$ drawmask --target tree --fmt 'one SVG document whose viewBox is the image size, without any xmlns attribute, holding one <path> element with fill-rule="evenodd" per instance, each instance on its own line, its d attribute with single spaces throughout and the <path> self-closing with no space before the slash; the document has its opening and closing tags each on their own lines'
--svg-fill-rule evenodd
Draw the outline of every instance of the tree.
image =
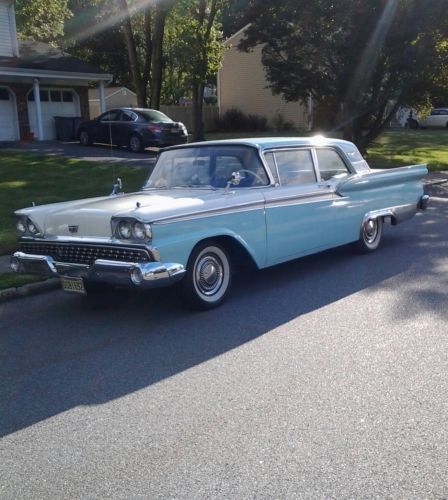
<svg viewBox="0 0 448 500">
<path fill-rule="evenodd" d="M 16 20 L 18 36 L 23 39 L 29 39 L 47 42 L 55 42 L 63 36 L 64 32 L 64 23 L 72 15 L 67 4 L 67 0 L 16 0 L 15 5 Z"/>
<path fill-rule="evenodd" d="M 318 103 L 339 108 L 337 121 L 346 138 L 355 142 L 362 149 L 383 130 L 400 105 L 414 103 L 424 98 L 422 89 L 430 89 L 443 70 L 446 82 L 448 50 L 446 46 L 447 26 L 444 0 L 433 0 L 422 5 L 418 0 L 318 0 L 312 1 L 264 0 L 256 2 L 251 11 L 252 22 L 240 46 L 241 50 L 249 50 L 258 44 L 263 44 L 262 59 L 270 87 L 289 101 L 305 100 L 311 94 Z"/>
<path fill-rule="evenodd" d="M 221 59 L 223 49 L 221 32 L 217 23 L 217 16 L 220 9 L 226 4 L 226 0 L 181 0 L 179 6 L 185 13 L 185 21 L 178 40 L 182 50 L 181 58 L 190 83 L 193 99 L 193 140 L 204 140 L 203 108 L 204 88 L 208 81 L 217 73 Z"/>
</svg>

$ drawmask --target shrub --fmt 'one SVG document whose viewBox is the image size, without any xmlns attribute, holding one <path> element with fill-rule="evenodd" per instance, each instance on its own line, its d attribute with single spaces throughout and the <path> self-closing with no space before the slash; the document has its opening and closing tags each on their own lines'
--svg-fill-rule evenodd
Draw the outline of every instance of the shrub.
<svg viewBox="0 0 448 500">
<path fill-rule="evenodd" d="M 268 122 L 266 117 L 250 114 L 247 115 L 237 108 L 232 108 L 225 112 L 223 116 L 218 121 L 218 130 L 225 132 L 243 132 L 264 131 L 268 131 Z"/>
</svg>

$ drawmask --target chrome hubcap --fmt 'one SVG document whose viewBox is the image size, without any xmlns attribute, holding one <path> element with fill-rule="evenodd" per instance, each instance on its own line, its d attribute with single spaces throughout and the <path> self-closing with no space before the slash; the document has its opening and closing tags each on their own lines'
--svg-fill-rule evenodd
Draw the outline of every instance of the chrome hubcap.
<svg viewBox="0 0 448 500">
<path fill-rule="evenodd" d="M 224 276 L 223 267 L 222 263 L 218 257 L 210 254 L 206 254 L 197 262 L 195 276 L 196 284 L 199 292 L 207 296 L 215 294 L 220 288 L 223 282 Z"/>
<path fill-rule="evenodd" d="M 369 219 L 364 225 L 364 238 L 366 242 L 370 244 L 374 242 L 377 236 L 378 232 L 378 224 L 376 220 L 374 219 Z"/>
</svg>

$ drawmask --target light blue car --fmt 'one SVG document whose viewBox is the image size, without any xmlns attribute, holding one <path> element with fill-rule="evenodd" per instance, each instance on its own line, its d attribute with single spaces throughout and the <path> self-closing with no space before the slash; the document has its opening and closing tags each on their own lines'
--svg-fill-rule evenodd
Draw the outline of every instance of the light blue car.
<svg viewBox="0 0 448 500">
<path fill-rule="evenodd" d="M 187 303 L 194 308 L 207 309 L 219 305 L 228 295 L 235 264 L 252 264 L 260 269 L 338 246 L 350 243 L 359 251 L 367 253 L 376 250 L 380 244 L 384 221 L 390 221 L 393 225 L 410 218 L 427 206 L 429 197 L 423 194 L 422 179 L 428 172 L 425 164 L 385 170 L 371 170 L 353 143 L 315 136 L 311 138 L 274 138 L 215 141 L 172 147 L 162 152 L 150 177 L 139 192 L 27 208 L 17 211 L 17 227 L 20 237 L 20 250 L 13 255 L 11 265 L 15 271 L 60 276 L 64 291 L 84 294 L 97 291 L 110 284 L 144 288 L 166 286 L 178 282 Z"/>
</svg>

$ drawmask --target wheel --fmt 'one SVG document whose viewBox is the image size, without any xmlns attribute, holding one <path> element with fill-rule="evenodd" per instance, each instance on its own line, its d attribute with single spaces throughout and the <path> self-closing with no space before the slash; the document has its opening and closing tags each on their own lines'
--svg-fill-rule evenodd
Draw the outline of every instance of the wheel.
<svg viewBox="0 0 448 500">
<path fill-rule="evenodd" d="M 142 151 L 143 149 L 143 143 L 139 136 L 135 135 L 130 136 L 129 144 L 129 148 L 132 152 L 137 153 Z"/>
<path fill-rule="evenodd" d="M 79 140 L 82 145 L 87 146 L 92 144 L 92 141 L 89 134 L 86 130 L 81 130 L 79 134 Z"/>
<path fill-rule="evenodd" d="M 198 310 L 205 310 L 213 308 L 221 304 L 225 298 L 229 290 L 232 276 L 232 264 L 228 253 L 225 248 L 218 243 L 210 241 L 196 246 L 189 259 L 187 266 L 187 271 L 185 276 L 181 283 L 184 301 L 191 307 Z"/>
<path fill-rule="evenodd" d="M 376 250 L 380 244 L 382 236 L 383 228 L 383 221 L 381 217 L 368 219 L 362 224 L 360 235 L 360 239 L 352 244 L 355 250 L 360 253 L 367 253 L 372 252 Z"/>
</svg>

